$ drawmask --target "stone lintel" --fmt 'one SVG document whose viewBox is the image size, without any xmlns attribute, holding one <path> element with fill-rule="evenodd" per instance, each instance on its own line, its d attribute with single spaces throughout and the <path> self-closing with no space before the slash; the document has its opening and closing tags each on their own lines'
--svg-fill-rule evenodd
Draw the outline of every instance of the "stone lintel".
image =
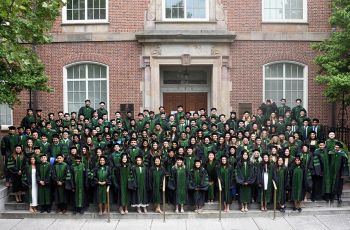
<svg viewBox="0 0 350 230">
<path fill-rule="evenodd" d="M 198 32 L 194 33 L 178 33 L 174 31 L 173 33 L 166 32 L 164 33 L 157 32 L 157 33 L 140 32 L 136 33 L 131 32 L 129 33 L 116 33 L 112 32 L 100 33 L 63 33 L 51 34 L 53 38 L 53 43 L 72 42 L 100 42 L 123 41 L 138 41 L 142 43 L 195 43 L 205 42 L 210 43 L 231 43 L 235 40 L 250 41 L 321 41 L 330 37 L 330 33 L 326 32 L 260 32 L 262 31 L 248 32 L 222 33 L 215 32 L 211 33 L 202 33 Z"/>
</svg>

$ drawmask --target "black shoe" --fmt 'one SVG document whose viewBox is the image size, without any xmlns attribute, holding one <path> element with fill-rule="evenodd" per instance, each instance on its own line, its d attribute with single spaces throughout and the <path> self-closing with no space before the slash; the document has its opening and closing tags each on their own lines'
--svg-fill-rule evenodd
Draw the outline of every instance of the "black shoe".
<svg viewBox="0 0 350 230">
<path fill-rule="evenodd" d="M 41 208 L 40 213 L 44 213 L 45 211 L 46 210 L 42 209 Z"/>
<path fill-rule="evenodd" d="M 298 208 L 298 211 L 299 213 L 302 212 L 302 208 Z"/>
<path fill-rule="evenodd" d="M 293 211 L 297 211 L 297 208 L 295 207 L 293 207 Z"/>
<path fill-rule="evenodd" d="M 79 213 L 82 215 L 84 214 L 84 210 L 82 208 Z"/>
<path fill-rule="evenodd" d="M 341 206 L 342 203 L 342 199 L 339 198 L 338 201 L 338 206 Z"/>
<path fill-rule="evenodd" d="M 47 213 L 51 213 L 51 209 L 47 209 Z"/>
<path fill-rule="evenodd" d="M 73 215 L 76 215 L 77 213 L 77 211 L 75 209 L 73 212 Z"/>
</svg>

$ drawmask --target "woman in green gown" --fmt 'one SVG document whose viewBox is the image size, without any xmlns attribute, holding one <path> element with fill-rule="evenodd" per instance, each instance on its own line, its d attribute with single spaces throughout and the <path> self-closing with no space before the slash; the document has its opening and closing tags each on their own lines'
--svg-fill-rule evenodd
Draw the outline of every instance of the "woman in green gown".
<svg viewBox="0 0 350 230">
<path fill-rule="evenodd" d="M 274 172 L 274 162 L 269 160 L 269 156 L 268 153 L 264 153 L 262 157 L 262 161 L 259 165 L 257 173 L 257 179 L 259 190 L 259 200 L 261 204 L 261 211 L 267 211 L 267 205 L 271 202 L 272 192 L 272 181 L 275 177 Z"/>
<path fill-rule="evenodd" d="M 225 212 L 229 212 L 230 207 L 229 207 L 232 202 L 231 188 L 235 185 L 234 169 L 233 168 L 229 163 L 228 161 L 228 157 L 226 155 L 222 155 L 220 160 L 220 164 L 217 168 L 217 175 L 221 183 L 222 191 L 222 201 L 224 205 L 224 210 Z"/>
<path fill-rule="evenodd" d="M 94 180 L 96 185 L 96 189 L 97 201 L 99 209 L 99 215 L 106 214 L 107 205 L 107 187 L 110 183 L 110 173 L 109 166 L 107 166 L 106 161 L 106 157 L 102 155 L 99 159 L 99 165 L 95 168 L 94 173 Z"/>
<path fill-rule="evenodd" d="M 21 146 L 16 144 L 14 152 L 11 157 L 8 158 L 7 166 L 7 170 L 11 173 L 12 180 L 13 186 L 12 184 L 13 191 L 15 194 L 16 202 L 18 203 L 22 202 L 22 194 L 24 191 L 22 184 L 22 174 L 24 173 L 25 165 L 25 157 Z"/>
<path fill-rule="evenodd" d="M 206 161 L 205 168 L 208 174 L 209 185 L 208 188 L 208 199 L 209 203 L 213 203 L 215 198 L 215 186 L 217 183 L 217 174 L 216 169 L 217 163 L 216 165 L 215 155 L 213 151 L 210 151 L 208 154 L 208 160 Z"/>
<path fill-rule="evenodd" d="M 277 162 L 275 169 L 275 180 L 277 188 L 277 196 L 276 200 L 281 212 L 285 213 L 285 211 L 286 191 L 289 185 L 289 181 L 288 177 L 289 177 L 288 169 L 284 164 L 284 160 L 282 156 L 278 157 Z"/>
<path fill-rule="evenodd" d="M 302 211 L 301 207 L 301 203 L 304 199 L 307 185 L 306 180 L 306 174 L 299 155 L 296 155 L 294 161 L 295 163 L 291 171 L 290 177 L 291 195 L 291 199 L 294 203 L 293 211 L 299 210 L 297 211 L 301 212 Z"/>
<path fill-rule="evenodd" d="M 236 174 L 236 180 L 239 185 L 239 198 L 242 208 L 241 206 L 241 211 L 243 212 L 247 212 L 248 210 L 248 203 L 250 203 L 252 198 L 252 186 L 254 183 L 256 179 L 255 173 L 254 172 L 254 168 L 253 164 L 249 161 L 249 155 L 248 150 L 243 150 L 242 152 L 242 156 L 238 164 L 237 163 Z"/>
<path fill-rule="evenodd" d="M 160 156 L 155 156 L 153 159 L 153 166 L 150 170 L 150 185 L 152 192 L 152 194 L 151 198 L 153 203 L 155 207 L 155 212 L 158 213 L 162 213 L 162 211 L 160 205 L 162 202 L 162 198 L 161 200 L 162 195 L 162 191 L 165 174 L 165 170 L 163 166 L 161 164 L 161 160 Z"/>
<path fill-rule="evenodd" d="M 143 157 L 144 156 L 140 155 L 135 158 L 136 162 L 135 166 L 131 167 L 132 178 L 134 179 L 134 183 L 136 186 L 132 189 L 130 190 L 131 194 L 131 205 L 132 207 L 136 207 L 138 213 L 142 213 L 141 208 L 143 208 L 144 213 L 147 213 L 147 206 L 149 205 L 148 201 L 149 181 L 149 172 L 148 168 L 144 165 Z"/>
<path fill-rule="evenodd" d="M 175 212 L 178 213 L 179 211 L 179 206 L 181 209 L 181 213 L 185 212 L 184 211 L 184 204 L 186 204 L 188 197 L 187 199 L 188 191 L 188 171 L 185 165 L 184 164 L 184 160 L 182 156 L 177 157 L 177 158 L 175 166 L 172 167 L 170 176 L 168 186 L 170 190 L 174 191 L 175 197 L 175 207 L 176 205 Z"/>
<path fill-rule="evenodd" d="M 131 166 L 130 165 L 130 159 L 129 159 L 127 154 L 125 153 L 121 155 L 120 163 L 120 167 L 117 168 L 116 173 L 116 186 L 118 189 L 118 198 L 119 210 L 122 215 L 127 214 L 128 212 L 129 199 L 128 182 L 130 171 Z"/>
<path fill-rule="evenodd" d="M 208 181 L 208 174 L 205 168 L 203 168 L 202 164 L 200 159 L 196 159 L 194 165 L 193 169 L 190 171 L 189 176 L 189 189 L 193 191 L 193 204 L 194 202 L 196 212 L 200 213 L 202 212 L 202 208 L 204 205 L 205 199 L 205 195 L 208 189 L 209 182 Z"/>
</svg>

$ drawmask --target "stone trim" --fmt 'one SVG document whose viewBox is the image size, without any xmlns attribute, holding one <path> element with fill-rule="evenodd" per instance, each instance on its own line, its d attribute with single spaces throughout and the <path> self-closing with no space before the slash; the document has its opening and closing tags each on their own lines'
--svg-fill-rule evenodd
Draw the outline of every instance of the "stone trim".
<svg viewBox="0 0 350 230">
<path fill-rule="evenodd" d="M 204 34 L 199 35 L 197 31 L 197 34 L 191 35 L 192 34 L 186 35 L 185 41 L 182 35 L 178 35 L 177 42 L 186 42 L 186 41 L 195 43 L 202 42 L 232 42 L 233 40 L 254 41 L 321 41 L 330 37 L 330 33 L 322 32 L 241 32 L 221 34 L 213 34 L 208 37 Z M 146 42 L 146 37 L 149 42 L 158 42 L 165 43 L 169 41 L 174 41 L 174 33 L 176 36 L 176 30 L 172 35 L 168 34 L 148 35 L 144 32 L 140 33 L 109 33 L 111 32 L 103 33 L 70 33 L 52 34 L 52 41 L 54 43 L 71 42 L 101 42 L 124 41 L 134 41 L 138 40 L 141 42 Z"/>
</svg>

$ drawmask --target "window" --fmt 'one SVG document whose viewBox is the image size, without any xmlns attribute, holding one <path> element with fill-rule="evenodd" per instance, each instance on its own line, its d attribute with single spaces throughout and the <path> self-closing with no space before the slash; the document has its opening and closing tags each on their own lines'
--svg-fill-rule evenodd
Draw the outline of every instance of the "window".
<svg viewBox="0 0 350 230">
<path fill-rule="evenodd" d="M 68 0 L 66 6 L 63 7 L 63 22 L 67 23 L 86 22 L 107 22 L 108 18 L 108 0 Z"/>
<path fill-rule="evenodd" d="M 69 66 L 65 68 L 65 78 L 64 93 L 65 97 L 64 100 L 64 107 L 66 112 L 78 111 L 80 107 L 84 105 L 84 101 L 87 99 L 91 99 L 91 106 L 94 108 L 98 108 L 99 102 L 104 101 L 106 104 L 107 109 L 108 107 L 108 67 L 100 64 L 90 63 L 85 63 L 83 64 L 78 64 Z"/>
<path fill-rule="evenodd" d="M 198 70 L 187 70 L 183 72 L 175 71 L 164 71 L 163 85 L 164 84 L 195 84 L 206 85 L 207 83 L 207 73 L 206 71 Z"/>
<path fill-rule="evenodd" d="M 307 85 L 307 67 L 303 65 L 294 63 L 284 62 L 286 63 L 276 63 L 268 64 L 264 66 L 264 100 L 271 99 L 276 102 L 279 102 L 281 98 L 285 98 L 288 105 L 293 107 L 295 100 L 299 98 L 303 100 L 304 107 L 306 108 L 307 100 L 307 91 L 306 93 Z"/>
<path fill-rule="evenodd" d="M 263 0 L 263 21 L 266 22 L 306 22 L 307 20 L 307 0 Z"/>
<path fill-rule="evenodd" d="M 12 109 L 6 104 L 0 104 L 0 124 L 2 129 L 5 126 L 7 128 L 6 126 L 11 126 L 13 124 Z"/>
<path fill-rule="evenodd" d="M 208 20 L 209 8 L 208 1 L 210 0 L 163 0 L 164 2 L 163 6 L 165 6 L 163 18 L 166 20 Z"/>
</svg>

